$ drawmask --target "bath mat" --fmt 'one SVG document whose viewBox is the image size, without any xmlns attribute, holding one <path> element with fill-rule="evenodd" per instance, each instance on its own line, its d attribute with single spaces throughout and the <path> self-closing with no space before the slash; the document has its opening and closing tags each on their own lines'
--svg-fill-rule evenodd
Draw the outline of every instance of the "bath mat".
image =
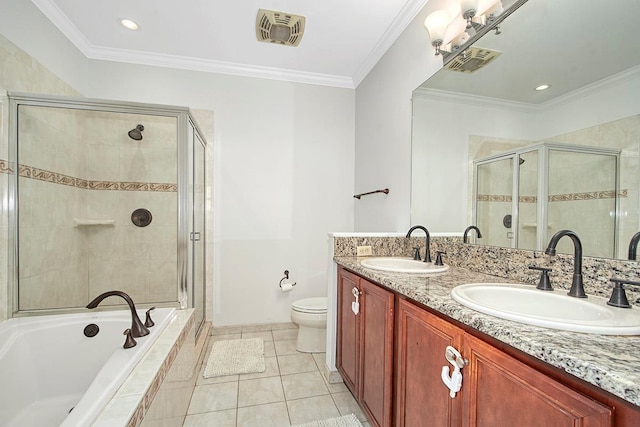
<svg viewBox="0 0 640 427">
<path fill-rule="evenodd" d="M 228 375 L 264 372 L 266 368 L 264 356 L 264 345 L 263 338 L 252 338 L 248 339 L 214 341 L 212 348 L 203 376 L 209 378 Z"/>
<path fill-rule="evenodd" d="M 362 427 L 362 425 L 354 414 L 350 414 L 345 416 L 319 421 L 316 421 L 308 423 L 295 426 L 293 427 Z"/>
</svg>

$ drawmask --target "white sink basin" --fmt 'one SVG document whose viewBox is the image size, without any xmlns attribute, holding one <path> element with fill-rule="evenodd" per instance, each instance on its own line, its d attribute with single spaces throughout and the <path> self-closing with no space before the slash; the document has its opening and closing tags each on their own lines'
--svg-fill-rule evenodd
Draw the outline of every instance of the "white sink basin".
<svg viewBox="0 0 640 427">
<path fill-rule="evenodd" d="M 445 264 L 441 266 L 436 265 L 433 263 L 426 263 L 422 261 L 416 261 L 411 258 L 397 257 L 375 257 L 363 259 L 360 263 L 362 267 L 378 270 L 391 272 L 412 273 L 440 273 L 448 270 L 449 266 Z"/>
<path fill-rule="evenodd" d="M 635 307 L 625 309 L 607 306 L 607 299 L 591 296 L 585 299 L 567 296 L 565 290 L 549 291 L 538 290 L 531 286 L 511 284 L 487 283 L 474 283 L 455 287 L 451 292 L 451 296 L 459 303 L 475 310 L 498 317 L 528 324 L 562 330 L 609 335 L 640 335 L 640 310 Z"/>
</svg>

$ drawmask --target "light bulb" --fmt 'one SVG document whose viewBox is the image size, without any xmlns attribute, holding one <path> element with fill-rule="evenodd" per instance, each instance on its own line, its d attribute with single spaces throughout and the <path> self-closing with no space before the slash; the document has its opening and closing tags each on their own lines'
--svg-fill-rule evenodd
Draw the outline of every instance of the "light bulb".
<svg viewBox="0 0 640 427">
<path fill-rule="evenodd" d="M 424 22 L 424 24 L 429 33 L 430 38 L 433 45 L 442 43 L 444 36 L 447 27 L 451 21 L 452 17 L 448 11 L 444 10 L 439 10 L 428 15 Z"/>
</svg>

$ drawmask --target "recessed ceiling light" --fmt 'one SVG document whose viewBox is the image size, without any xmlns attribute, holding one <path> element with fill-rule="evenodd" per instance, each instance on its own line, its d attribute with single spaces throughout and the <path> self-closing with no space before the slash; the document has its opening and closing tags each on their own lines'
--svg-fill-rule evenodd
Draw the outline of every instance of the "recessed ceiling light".
<svg viewBox="0 0 640 427">
<path fill-rule="evenodd" d="M 125 19 L 127 18 L 120 20 L 121 25 L 130 30 L 135 31 L 139 29 L 139 25 L 135 22 L 129 19 Z"/>
<path fill-rule="evenodd" d="M 550 85 L 548 84 L 543 84 L 538 86 L 534 89 L 537 91 L 542 91 L 546 90 L 550 88 Z"/>
</svg>

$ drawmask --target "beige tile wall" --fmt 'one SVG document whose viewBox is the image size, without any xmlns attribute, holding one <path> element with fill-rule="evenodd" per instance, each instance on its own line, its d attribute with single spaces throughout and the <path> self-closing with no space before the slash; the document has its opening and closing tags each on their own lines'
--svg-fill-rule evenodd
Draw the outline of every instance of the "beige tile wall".
<svg viewBox="0 0 640 427">
<path fill-rule="evenodd" d="M 80 96 L 81 94 L 48 70 L 0 34 L 0 92 L 9 91 L 39 93 L 69 96 Z M 0 321 L 8 317 L 10 309 L 8 250 L 9 227 L 8 184 L 10 177 L 9 173 L 3 168 L 0 172 L 0 188 L 2 196 L 2 202 L 0 209 Z M 0 162 L 8 159 L 8 132 L 7 125 L 8 109 L 5 101 L 0 106 L 1 111 L 0 116 Z"/>
<path fill-rule="evenodd" d="M 638 208 L 638 194 L 640 190 L 640 115 L 636 115 L 573 132 L 553 137 L 549 141 L 600 147 L 621 149 L 620 189 L 626 190 L 625 196 L 620 198 L 621 206 L 621 213 L 619 225 L 618 257 L 625 258 L 630 240 L 634 233 L 640 230 L 640 218 Z M 578 202 L 559 202 L 574 205 L 576 209 L 585 209 L 584 203 Z M 597 229 L 601 228 L 602 224 L 593 223 L 584 225 L 588 228 Z M 592 244 L 596 246 L 600 240 L 596 239 Z"/>
</svg>

